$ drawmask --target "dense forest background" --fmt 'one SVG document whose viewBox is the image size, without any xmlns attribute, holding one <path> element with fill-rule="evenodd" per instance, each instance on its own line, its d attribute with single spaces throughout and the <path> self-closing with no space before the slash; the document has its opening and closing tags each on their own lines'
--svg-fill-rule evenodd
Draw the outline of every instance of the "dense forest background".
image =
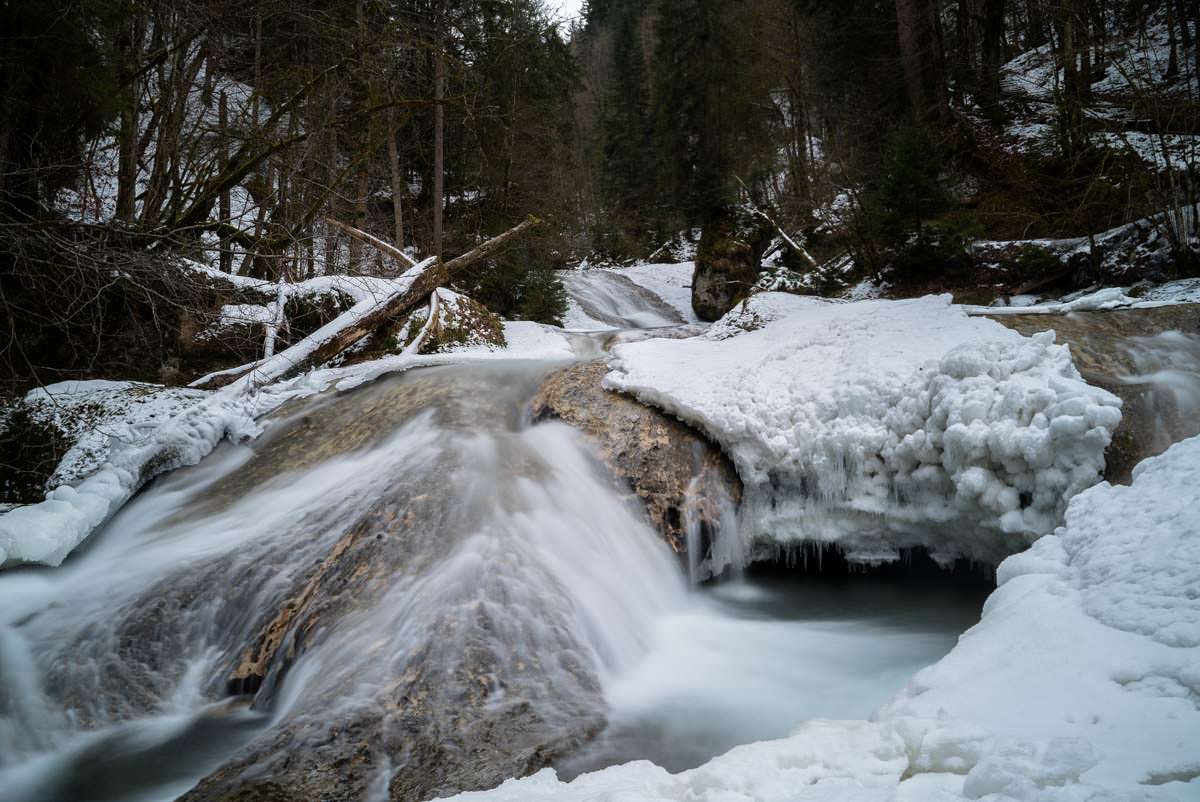
<svg viewBox="0 0 1200 802">
<path fill-rule="evenodd" d="M 1196 134 L 1200 132 L 1200 1 L 1177 0 L 594 0 L 579 19 L 564 21 L 538 0 L 311 0 L 235 3 L 224 0 L 45 0 L 0 6 L 0 313 L 8 342 L 0 350 L 9 373 L 27 380 L 52 368 L 85 371 L 129 364 L 141 345 L 162 341 L 197 290 L 163 265 L 182 256 L 222 272 L 290 282 L 331 273 L 393 274 L 398 267 L 326 223 L 333 217 L 421 254 L 455 254 L 533 214 L 547 224 L 461 281 L 460 288 L 502 315 L 553 322 L 566 304 L 555 270 L 573 264 L 685 258 L 704 229 L 739 204 L 750 204 L 802 247 L 781 249 L 778 263 L 808 291 L 834 292 L 855 277 L 884 277 L 899 295 L 950 287 L 967 297 L 980 282 L 981 256 L 1016 267 L 1010 290 L 1064 277 L 1064 267 L 1029 242 L 1038 238 L 1091 237 L 1133 221 L 1150 220 L 1117 263 L 1094 246 L 1065 280 L 1081 285 L 1105 269 L 1171 276 L 1195 273 Z M 1165 244 L 1148 263 L 1133 252 L 1151 239 Z"/>
</svg>

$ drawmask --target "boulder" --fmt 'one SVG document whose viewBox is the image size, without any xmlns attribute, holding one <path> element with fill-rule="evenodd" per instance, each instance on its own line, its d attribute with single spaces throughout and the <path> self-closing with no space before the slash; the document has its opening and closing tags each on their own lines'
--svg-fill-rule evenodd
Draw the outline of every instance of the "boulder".
<svg viewBox="0 0 1200 802">
<path fill-rule="evenodd" d="M 761 268 L 761 259 L 775 231 L 768 221 L 748 207 L 739 205 L 722 207 L 704 227 L 697 250 L 692 286 L 692 305 L 697 316 L 704 320 L 715 321 L 723 315 L 739 300 L 747 294 L 758 278 Z"/>
<path fill-rule="evenodd" d="M 714 540 L 720 530 L 725 502 L 740 504 L 742 486 L 733 464 L 723 452 L 697 431 L 675 418 L 624 395 L 604 388 L 602 382 L 608 369 L 604 360 L 574 365 L 547 375 L 532 403 L 534 419 L 558 418 L 582 432 L 596 444 L 601 461 L 644 503 L 650 521 L 676 553 L 684 553 L 687 546 L 686 523 L 690 515 L 701 533 L 701 549 Z"/>
</svg>

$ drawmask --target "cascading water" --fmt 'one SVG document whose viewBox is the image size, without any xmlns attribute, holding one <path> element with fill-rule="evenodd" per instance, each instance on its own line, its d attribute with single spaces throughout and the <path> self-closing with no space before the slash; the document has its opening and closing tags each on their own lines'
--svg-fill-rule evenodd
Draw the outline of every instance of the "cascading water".
<svg viewBox="0 0 1200 802">
<path fill-rule="evenodd" d="M 413 370 L 351 391 L 299 401 L 275 414 L 261 437 L 246 445 L 225 444 L 200 464 L 162 478 L 136 497 L 60 569 L 0 573 L 0 802 L 274 799 L 419 800 L 457 789 L 487 787 L 553 762 L 566 774 L 642 756 L 676 769 L 698 763 L 738 743 L 783 735 L 806 716 L 865 716 L 918 668 L 945 653 L 977 613 L 976 602 L 894 587 L 845 587 L 752 578 L 690 588 L 685 570 L 603 471 L 580 436 L 561 423 L 528 424 L 528 402 L 549 364 L 510 362 Z M 698 524 L 697 505 L 717 505 L 734 517 L 732 503 L 692 493 L 684 512 L 692 552 L 690 576 L 738 575 L 743 559 L 732 521 L 716 540 Z"/>
<path fill-rule="evenodd" d="M 1152 423 L 1152 430 L 1142 433 L 1150 442 L 1142 443 L 1148 455 L 1159 453 L 1178 440 L 1200 433 L 1200 336 L 1171 329 L 1151 336 L 1130 336 L 1124 346 L 1134 371 L 1121 378 L 1125 384 L 1141 388 L 1143 392 L 1134 402 L 1141 406 L 1139 417 Z"/>
<path fill-rule="evenodd" d="M 646 652 L 654 618 L 685 600 L 685 587 L 669 552 L 602 476 L 575 434 L 562 424 L 522 425 L 522 406 L 544 366 L 433 369 L 379 383 L 333 403 L 325 398 L 292 410 L 251 447 L 227 445 L 195 469 L 180 471 L 145 492 L 96 535 L 91 547 L 57 571 L 19 571 L 0 576 L 0 664 L 5 669 L 0 740 L 0 800 L 87 799 L 82 788 L 113 787 L 109 798 L 174 798 L 257 734 L 259 745 L 284 728 L 292 745 L 319 736 L 321 720 L 367 721 L 377 734 L 395 725 L 375 709 L 393 703 L 396 679 L 426 672 L 407 689 L 450 696 L 463 684 L 453 673 L 478 668 L 480 682 L 491 683 L 487 706 L 535 706 L 545 743 L 576 737 L 580 721 L 594 728 L 602 715 L 601 686 Z M 262 685 L 251 709 L 219 703 L 247 660 L 247 647 L 282 608 L 314 605 L 313 576 L 338 584 L 351 584 L 376 561 L 390 570 L 368 578 L 347 598 L 339 591 L 320 599 L 326 621 L 288 631 L 277 652 L 298 652 L 291 665 L 277 659 L 253 683 Z M 164 782 L 163 771 L 129 772 L 127 755 L 163 752 L 167 743 L 198 727 L 214 733 L 216 755 L 177 761 L 177 775 Z M 395 540 L 395 550 L 339 572 L 329 568 L 329 554 L 361 547 Z M 461 699 L 445 698 L 431 714 L 454 715 Z M 280 755 L 268 748 L 253 755 L 269 767 Z"/>
<path fill-rule="evenodd" d="M 562 280 L 572 300 L 584 314 L 580 322 L 582 328 L 593 329 L 617 328 L 622 329 L 666 327 L 685 324 L 683 317 L 657 296 L 623 276 L 608 270 L 565 271 Z"/>
</svg>

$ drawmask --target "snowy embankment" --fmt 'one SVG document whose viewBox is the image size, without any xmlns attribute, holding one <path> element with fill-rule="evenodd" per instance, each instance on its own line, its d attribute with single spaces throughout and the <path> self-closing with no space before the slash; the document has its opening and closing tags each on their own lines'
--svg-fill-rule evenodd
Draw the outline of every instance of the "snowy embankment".
<svg viewBox="0 0 1200 802">
<path fill-rule="evenodd" d="M 1052 802 L 1142 802 L 1200 799 L 1200 599 L 1200 541 L 1196 529 L 1196 510 L 1200 508 L 1200 438 L 1192 438 L 1139 465 L 1131 487 L 1102 484 L 1076 495 L 1068 506 L 1065 525 L 999 566 L 998 588 L 987 601 L 982 618 L 944 659 L 918 673 L 898 696 L 867 721 L 804 721 L 789 738 L 740 746 L 698 768 L 674 775 L 644 760 L 617 766 L 561 783 L 550 768 L 491 790 L 452 797 L 459 802 L 504 802 L 621 800 L 625 802 L 802 802 L 929 802 L 976 799 Z"/>
<path fill-rule="evenodd" d="M 46 404 L 46 419 L 63 423 L 58 427 L 77 440 L 51 482 L 55 486 L 41 503 L 18 507 L 0 515 L 0 566 L 25 563 L 58 564 L 151 478 L 181 466 L 196 464 L 225 438 L 255 437 L 261 430 L 257 420 L 287 401 L 331 389 L 346 390 L 383 375 L 421 366 L 490 359 L 570 359 L 573 355 L 568 340 L 553 328 L 519 320 L 503 324 L 507 348 L 472 347 L 427 356 L 399 354 L 346 367 L 313 370 L 290 380 L 260 386 L 240 381 L 214 392 L 168 388 L 129 382 L 68 382 L 32 391 L 27 398 Z M 82 418 L 72 410 L 88 410 Z"/>
<path fill-rule="evenodd" d="M 1120 399 L 1081 380 L 1066 347 L 1055 344 L 1052 332 L 1028 338 L 989 320 L 970 317 L 946 296 L 899 301 L 832 302 L 814 298 L 763 292 L 728 314 L 703 336 L 687 340 L 652 340 L 616 346 L 607 384 L 671 412 L 709 432 L 734 460 L 744 483 L 743 535 L 760 548 L 785 549 L 804 542 L 837 543 L 851 561 L 870 563 L 898 559 L 901 547 L 925 546 L 941 562 L 963 557 L 994 564 L 1054 528 L 1071 496 L 1100 480 L 1105 450 L 1120 418 Z"/>
</svg>

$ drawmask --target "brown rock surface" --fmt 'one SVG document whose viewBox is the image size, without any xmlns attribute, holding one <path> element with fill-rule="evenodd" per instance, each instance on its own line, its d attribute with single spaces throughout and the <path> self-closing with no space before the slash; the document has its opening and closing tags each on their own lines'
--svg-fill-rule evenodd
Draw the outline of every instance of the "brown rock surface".
<svg viewBox="0 0 1200 802">
<path fill-rule="evenodd" d="M 720 527 L 720 501 L 727 498 L 735 504 L 740 503 L 742 487 L 734 467 L 724 453 L 698 432 L 670 415 L 602 387 L 602 380 L 608 369 L 604 360 L 571 365 L 546 377 L 533 401 L 534 419 L 559 418 L 587 435 L 598 446 L 601 459 L 617 477 L 628 484 L 645 505 L 651 522 L 676 553 L 686 550 L 685 509 L 690 499 L 705 537 L 711 538 Z"/>
</svg>

